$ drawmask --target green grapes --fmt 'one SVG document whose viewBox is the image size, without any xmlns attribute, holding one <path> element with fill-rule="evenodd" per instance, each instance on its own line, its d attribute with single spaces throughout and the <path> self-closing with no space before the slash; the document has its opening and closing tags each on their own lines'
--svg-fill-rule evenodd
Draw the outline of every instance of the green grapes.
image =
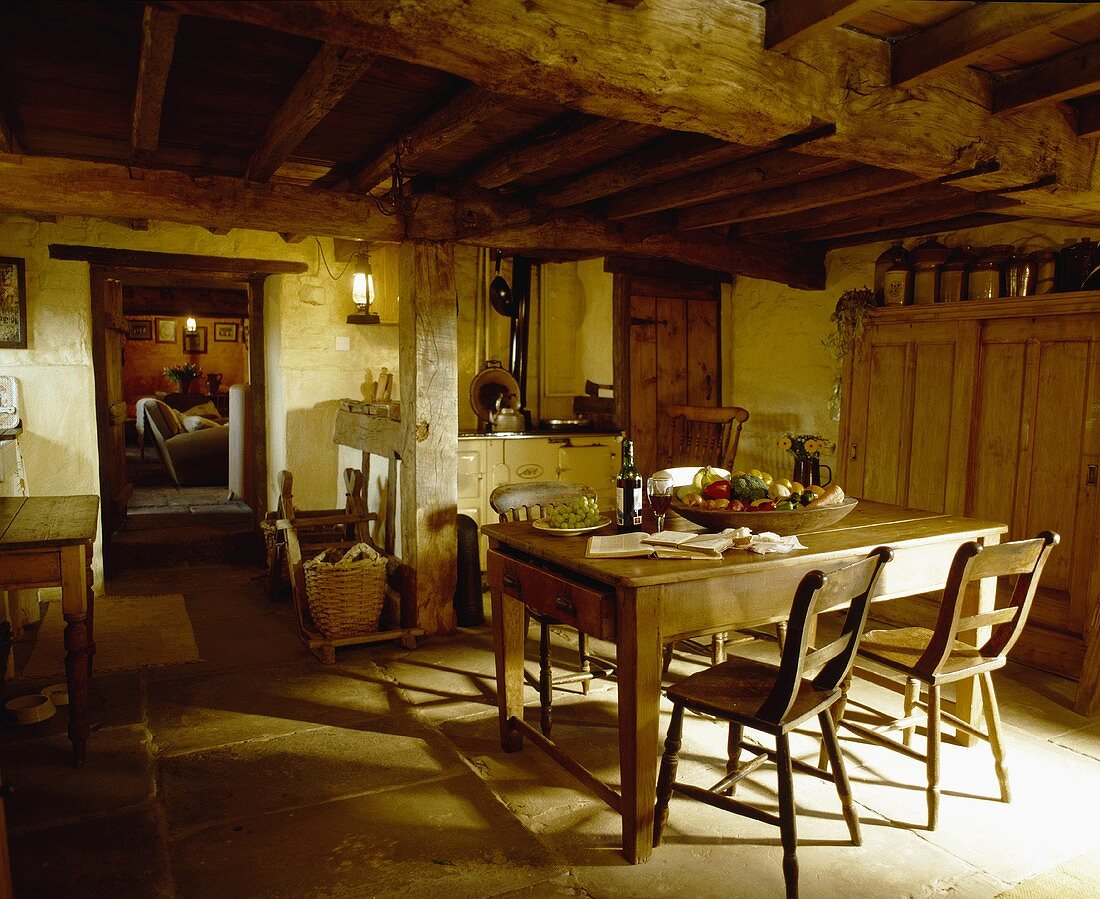
<svg viewBox="0 0 1100 899">
<path fill-rule="evenodd" d="M 599 509 L 596 500 L 581 496 L 577 496 L 553 506 L 549 516 L 549 522 L 552 527 L 561 529 L 590 527 L 596 525 L 600 517 Z"/>
</svg>

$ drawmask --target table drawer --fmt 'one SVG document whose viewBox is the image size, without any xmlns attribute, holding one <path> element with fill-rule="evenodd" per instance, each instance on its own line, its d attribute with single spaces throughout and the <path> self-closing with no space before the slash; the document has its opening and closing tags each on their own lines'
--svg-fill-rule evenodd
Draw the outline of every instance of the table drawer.
<svg viewBox="0 0 1100 899">
<path fill-rule="evenodd" d="M 45 549 L 19 552 L 4 553 L 0 560 L 0 589 L 17 589 L 44 586 L 55 586 L 61 584 L 60 553 L 56 550 Z"/>
<path fill-rule="evenodd" d="M 615 636 L 615 593 L 578 583 L 554 572 L 521 562 L 491 550 L 488 554 L 488 576 L 491 587 L 525 603 L 534 612 L 549 616 L 601 639 L 613 640 Z"/>
</svg>

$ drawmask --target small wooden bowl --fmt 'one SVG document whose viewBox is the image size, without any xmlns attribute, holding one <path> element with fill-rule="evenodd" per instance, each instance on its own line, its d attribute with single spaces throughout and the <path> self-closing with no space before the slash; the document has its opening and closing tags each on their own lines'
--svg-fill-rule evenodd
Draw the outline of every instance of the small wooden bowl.
<svg viewBox="0 0 1100 899">
<path fill-rule="evenodd" d="M 826 528 L 838 522 L 851 512 L 859 502 L 855 498 L 848 497 L 840 504 L 811 508 L 759 512 L 729 511 L 722 510 L 708 511 L 685 505 L 678 500 L 673 499 L 672 508 L 683 517 L 710 530 L 721 530 L 727 528 L 747 527 L 757 533 L 767 531 L 783 536 L 805 533 Z"/>
</svg>

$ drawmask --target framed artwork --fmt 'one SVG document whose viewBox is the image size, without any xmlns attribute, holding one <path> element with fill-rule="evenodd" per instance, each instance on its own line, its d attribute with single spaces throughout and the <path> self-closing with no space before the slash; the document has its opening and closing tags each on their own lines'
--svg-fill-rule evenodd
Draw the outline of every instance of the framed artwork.
<svg viewBox="0 0 1100 899">
<path fill-rule="evenodd" d="M 28 344 L 26 306 L 25 261 L 19 258 L 0 258 L 0 348 L 26 349 Z"/>
<path fill-rule="evenodd" d="M 207 338 L 208 330 L 206 326 L 202 326 L 197 328 L 195 332 L 185 332 L 183 335 L 183 351 L 187 354 L 204 354 L 208 352 L 208 343 Z"/>
<path fill-rule="evenodd" d="M 161 343 L 176 343 L 176 339 L 177 323 L 175 319 L 163 319 L 159 318 L 155 320 L 156 332 L 156 342 Z"/>
<path fill-rule="evenodd" d="M 128 339 L 136 341 L 148 341 L 152 339 L 152 320 L 130 320 L 129 324 Z"/>
<path fill-rule="evenodd" d="M 220 322 L 214 324 L 214 342 L 237 342 L 239 326 L 234 322 L 226 323 Z"/>
</svg>

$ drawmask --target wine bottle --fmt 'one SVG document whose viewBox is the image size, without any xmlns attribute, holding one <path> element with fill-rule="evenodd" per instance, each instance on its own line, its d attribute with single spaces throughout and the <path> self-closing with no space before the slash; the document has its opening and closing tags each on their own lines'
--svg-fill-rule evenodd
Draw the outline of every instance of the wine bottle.
<svg viewBox="0 0 1100 899">
<path fill-rule="evenodd" d="M 635 532 L 642 530 L 642 479 L 633 462 L 633 442 L 625 438 L 622 442 L 622 464 L 616 479 L 616 521 L 620 532 Z"/>
</svg>

